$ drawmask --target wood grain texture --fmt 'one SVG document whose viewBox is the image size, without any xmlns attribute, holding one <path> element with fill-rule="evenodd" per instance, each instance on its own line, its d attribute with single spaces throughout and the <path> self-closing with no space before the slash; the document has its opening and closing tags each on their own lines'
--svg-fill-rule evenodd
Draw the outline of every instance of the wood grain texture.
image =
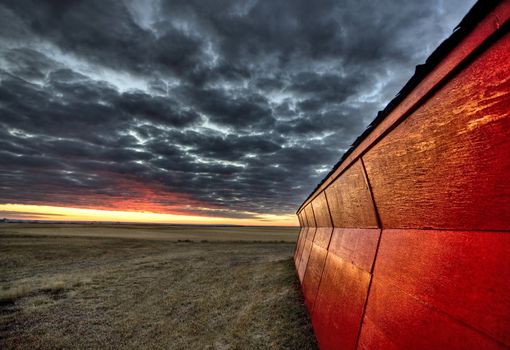
<svg viewBox="0 0 510 350">
<path fill-rule="evenodd" d="M 297 214 L 299 222 L 299 223 L 301 227 L 306 226 L 304 222 L 302 212 L 301 212 Z"/>
<path fill-rule="evenodd" d="M 294 260 L 296 265 L 296 269 L 298 267 L 300 256 L 302 244 L 303 240 L 306 239 L 306 233 L 307 229 L 306 227 L 302 227 L 300 230 L 300 231 L 297 242 L 296 241 L 296 246 L 294 254 Z"/>
<path fill-rule="evenodd" d="M 311 204 L 310 204 L 304 209 L 307 220 L 308 226 L 311 227 L 316 227 L 316 221 L 314 215 L 313 209 Z"/>
<path fill-rule="evenodd" d="M 375 274 L 370 289 L 370 293 L 359 339 L 359 349 L 414 349 L 418 350 L 441 349 L 506 349 L 505 346 L 480 333 L 468 326 L 418 300 L 412 296 L 402 291 L 394 284 L 379 281 Z"/>
<path fill-rule="evenodd" d="M 321 247 L 325 249 L 329 249 L 328 248 L 333 230 L 333 228 L 331 227 L 320 227 L 316 229 L 316 232 L 313 240 L 314 244 L 316 244 Z"/>
<path fill-rule="evenodd" d="M 310 227 L 310 228 L 307 232 L 307 234 L 306 239 L 312 242 L 314 241 L 315 235 L 317 231 L 317 228 L 315 227 Z"/>
<path fill-rule="evenodd" d="M 298 270 L 301 260 L 304 246 L 305 242 L 307 239 L 308 232 L 309 230 L 313 230 L 313 228 L 305 227 L 304 229 L 303 236 L 300 241 L 298 247 L 298 251 L 296 255 L 296 265 L 297 263 L 296 269 Z"/>
<path fill-rule="evenodd" d="M 383 230 L 374 275 L 382 283 L 395 285 L 404 293 L 412 296 L 418 301 L 432 306 L 442 312 L 494 338 L 510 347 L 510 234 L 503 232 L 469 232 L 412 230 Z M 417 319 L 422 316 L 416 313 Z"/>
<path fill-rule="evenodd" d="M 313 326 L 321 349 L 371 349 L 510 349 L 510 54 L 510 36 L 507 25 L 502 27 L 499 39 L 468 64 L 458 65 L 510 17 L 510 0 L 505 0 L 484 19 L 392 110 L 300 207 L 313 209 L 312 224 L 321 228 L 306 232 L 298 273 L 304 268 L 303 286 L 307 307 L 311 305 Z M 314 290 L 323 255 L 316 252 L 324 245 L 328 220 L 322 209 L 324 201 L 330 209 L 333 229 L 320 282 L 313 303 Z"/>
<path fill-rule="evenodd" d="M 298 276 L 302 284 L 304 276 L 306 269 L 311 251 L 311 250 L 313 243 L 312 241 L 308 240 L 305 239 L 304 242 L 303 246 L 303 250 L 301 254 L 300 264 L 299 265 L 298 272 Z"/>
<path fill-rule="evenodd" d="M 407 112 L 415 107 L 427 94 L 432 89 L 448 76 L 453 70 L 475 50 L 490 36 L 500 28 L 502 24 L 509 20 L 510 16 L 510 2 L 506 0 L 500 3 L 490 14 L 479 23 L 471 33 L 441 61 L 430 74 L 426 76 L 406 98 L 374 129 L 321 185 L 310 198 L 305 201 L 300 208 L 304 207 L 315 198 L 315 196 L 325 189 L 367 150 L 388 130 L 400 120 Z"/>
<path fill-rule="evenodd" d="M 297 251 L 298 245 L 299 247 L 299 242 L 301 238 L 302 237 L 305 230 L 305 228 L 304 227 L 300 227 L 300 228 L 296 242 L 296 244 L 294 254 L 295 255 Z"/>
<path fill-rule="evenodd" d="M 316 229 L 312 227 L 306 227 L 304 232 L 304 236 L 303 237 L 302 242 L 301 244 L 303 245 L 305 241 L 306 241 L 308 236 L 310 232 L 310 231 L 314 231 Z"/>
<path fill-rule="evenodd" d="M 379 229 L 355 229 L 335 228 L 332 234 L 331 241 L 329 247 L 329 252 L 362 269 L 368 272 L 371 272 L 375 257 L 379 237 L 381 230 Z"/>
<path fill-rule="evenodd" d="M 510 230 L 510 38 L 507 34 L 445 86 L 430 100 L 383 139 L 363 157 L 376 204 L 384 228 L 425 228 L 481 230 Z"/>
<path fill-rule="evenodd" d="M 316 197 L 312 203 L 313 210 L 318 227 L 332 227 L 332 223 L 327 201 L 324 193 L 321 193 Z"/>
<path fill-rule="evenodd" d="M 349 263 L 333 254 L 328 253 L 320 286 L 316 296 L 314 311 L 312 315 L 312 323 L 319 345 L 321 349 L 355 349 L 357 339 L 370 281 L 370 274 Z"/>
<path fill-rule="evenodd" d="M 299 212 L 299 216 L 300 214 L 303 222 L 303 226 L 308 227 L 310 226 L 308 222 L 308 220 L 304 209 L 303 209 Z"/>
<path fill-rule="evenodd" d="M 333 182 L 331 186 L 326 189 L 326 195 L 331 213 L 334 227 L 357 228 L 377 228 L 377 221 L 374 207 L 371 195 L 364 175 L 362 166 L 360 161 L 357 161 L 343 174 Z"/>
<path fill-rule="evenodd" d="M 312 315 L 314 307 L 316 297 L 323 271 L 327 255 L 327 250 L 313 243 L 312 246 L 311 251 L 303 281 L 303 292 L 306 305 L 310 314 Z"/>
</svg>

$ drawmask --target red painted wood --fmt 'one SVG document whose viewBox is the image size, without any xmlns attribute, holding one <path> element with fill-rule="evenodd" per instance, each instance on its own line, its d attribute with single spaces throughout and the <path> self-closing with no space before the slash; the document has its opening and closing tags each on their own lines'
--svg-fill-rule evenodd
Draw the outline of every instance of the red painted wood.
<svg viewBox="0 0 510 350">
<path fill-rule="evenodd" d="M 381 229 L 355 229 L 335 228 L 332 235 L 329 247 L 329 251 L 348 262 L 368 272 L 371 272 L 374 260 Z"/>
<path fill-rule="evenodd" d="M 417 105 L 419 105 L 428 92 L 436 86 L 443 80 L 464 60 L 486 40 L 490 36 L 500 28 L 502 24 L 509 20 L 510 16 L 510 1 L 504 0 L 488 15 L 478 24 L 472 32 L 467 35 L 462 42 L 449 53 L 445 59 L 441 61 L 429 75 L 423 79 L 413 91 L 371 132 L 325 181 L 314 193 L 314 194 L 302 204 L 300 208 L 305 206 L 327 187 L 368 149 L 384 135 L 384 133 L 401 120 L 406 113 Z"/>
<path fill-rule="evenodd" d="M 326 194 L 334 226 L 337 227 L 362 228 L 375 228 L 378 226 L 374 207 L 368 186 L 363 171 L 362 166 L 360 161 L 355 163 L 330 186 L 326 190 Z"/>
<path fill-rule="evenodd" d="M 510 349 L 510 151 L 510 36 L 508 32 L 473 61 L 451 76 L 455 68 L 510 17 L 510 1 L 506 0 L 477 26 L 356 148 L 301 207 L 308 226 L 320 228 L 306 231 L 297 268 L 318 341 L 322 349 L 367 349 Z M 329 226 L 324 205 L 331 210 L 332 224 L 337 228 L 332 232 L 321 279 L 321 270 L 328 230 L 321 229 Z M 383 231 L 381 236 L 370 190 L 373 194 Z M 366 167 L 366 176 L 360 156 Z"/>
<path fill-rule="evenodd" d="M 467 325 L 402 291 L 398 286 L 386 281 L 381 281 L 375 276 L 370 289 L 370 294 L 360 336 L 358 349 L 414 349 L 418 350 L 441 349 L 503 349 L 507 348 Z"/>
<path fill-rule="evenodd" d="M 312 323 L 319 345 L 321 349 L 354 349 L 358 334 L 370 280 L 370 274 L 349 263 L 333 254 L 328 253 L 320 286 L 316 297 L 314 311 L 312 315 Z"/>
<path fill-rule="evenodd" d="M 304 242 L 303 246 L 303 250 L 301 256 L 300 262 L 298 270 L 298 276 L 301 282 L 303 281 L 304 276 L 308 262 L 308 261 L 313 243 L 312 241 L 305 239 Z"/>
<path fill-rule="evenodd" d="M 329 210 L 327 201 L 324 193 L 321 193 L 316 197 L 312 203 L 313 210 L 318 227 L 331 227 L 332 225 L 331 218 Z"/>
<path fill-rule="evenodd" d="M 316 229 L 316 231 L 313 242 L 319 246 L 325 249 L 327 249 L 329 245 L 331 236 L 333 231 L 333 227 L 320 227 Z"/>
<path fill-rule="evenodd" d="M 328 251 L 325 249 L 315 244 L 312 244 L 312 248 L 304 276 L 303 283 L 303 291 L 305 302 L 310 314 L 313 314 L 314 305 L 325 262 Z"/>
<path fill-rule="evenodd" d="M 363 157 L 379 214 L 384 228 L 427 228 L 481 230 L 510 230 L 510 34 L 507 34 L 445 86 L 427 103 L 421 107 L 381 141 Z"/>
<path fill-rule="evenodd" d="M 390 339 L 376 324 L 366 317 L 364 317 L 360 337 L 358 341 L 358 345 L 357 349 L 362 350 L 360 349 L 369 350 L 375 349 L 394 350 L 400 350 L 401 348 Z M 431 345 L 430 349 L 435 349 L 435 347 Z"/>
<path fill-rule="evenodd" d="M 502 232 L 466 232 L 419 230 L 383 230 L 374 274 L 381 283 L 396 285 L 404 293 L 410 295 L 417 300 L 430 306 L 496 339 L 510 347 L 510 234 Z M 416 313 L 415 317 L 419 319 L 422 315 Z"/>
</svg>

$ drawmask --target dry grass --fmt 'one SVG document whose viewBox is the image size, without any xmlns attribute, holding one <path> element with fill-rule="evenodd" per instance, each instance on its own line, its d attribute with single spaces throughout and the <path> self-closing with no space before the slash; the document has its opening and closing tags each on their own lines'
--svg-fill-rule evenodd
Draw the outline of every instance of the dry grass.
<svg viewBox="0 0 510 350">
<path fill-rule="evenodd" d="M 58 236 L 117 238 L 124 238 L 149 240 L 168 240 L 172 241 L 183 240 L 203 241 L 201 240 L 224 241 L 275 241 L 296 242 L 298 227 L 275 227 L 235 226 L 177 226 L 124 224 L 120 225 L 96 224 L 28 224 L 8 223 L 0 225 L 0 233 Z"/>
<path fill-rule="evenodd" d="M 305 310 L 292 263 L 293 243 L 213 242 L 188 242 L 102 238 L 33 236 L 3 233 L 0 227 L 0 349 L 109 348 L 222 349 L 315 349 L 316 345 Z"/>
</svg>

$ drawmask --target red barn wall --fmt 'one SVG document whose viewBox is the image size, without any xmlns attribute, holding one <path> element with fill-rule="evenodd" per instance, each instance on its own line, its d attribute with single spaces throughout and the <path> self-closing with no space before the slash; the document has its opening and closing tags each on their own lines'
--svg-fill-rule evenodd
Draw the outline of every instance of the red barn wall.
<svg viewBox="0 0 510 350">
<path fill-rule="evenodd" d="M 296 267 L 319 346 L 327 349 L 510 349 L 510 37 L 509 33 L 510 1 L 503 1 L 474 28 L 353 151 L 300 208 L 298 214 L 302 227 L 294 256 Z"/>
</svg>

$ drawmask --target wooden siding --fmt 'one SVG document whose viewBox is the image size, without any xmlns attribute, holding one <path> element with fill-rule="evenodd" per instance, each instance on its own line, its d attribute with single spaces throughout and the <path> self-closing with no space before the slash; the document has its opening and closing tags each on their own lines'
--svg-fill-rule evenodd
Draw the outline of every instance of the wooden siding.
<svg viewBox="0 0 510 350">
<path fill-rule="evenodd" d="M 502 1 L 468 33 L 358 145 L 303 204 L 298 211 L 302 228 L 296 247 L 295 263 L 320 349 L 510 349 L 510 40 L 510 1 Z"/>
</svg>

